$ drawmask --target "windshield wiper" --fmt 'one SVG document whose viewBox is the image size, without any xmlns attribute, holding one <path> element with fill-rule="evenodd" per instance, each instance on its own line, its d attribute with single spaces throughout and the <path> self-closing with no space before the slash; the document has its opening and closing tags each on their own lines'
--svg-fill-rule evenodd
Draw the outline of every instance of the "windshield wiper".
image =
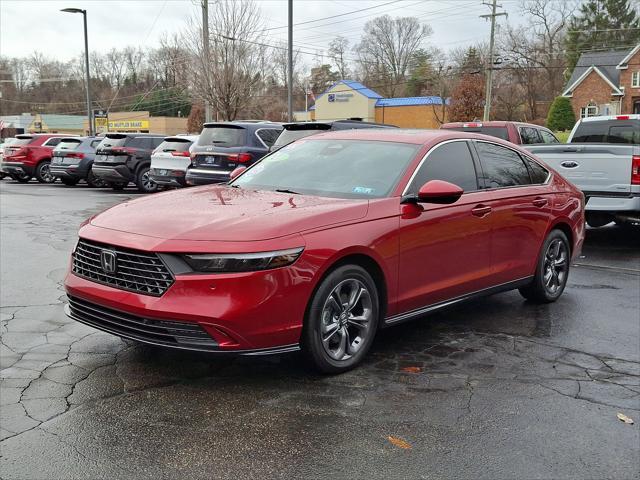
<svg viewBox="0 0 640 480">
<path fill-rule="evenodd" d="M 297 194 L 301 194 L 298 192 L 287 189 L 275 189 L 275 191 L 280 193 Z"/>
</svg>

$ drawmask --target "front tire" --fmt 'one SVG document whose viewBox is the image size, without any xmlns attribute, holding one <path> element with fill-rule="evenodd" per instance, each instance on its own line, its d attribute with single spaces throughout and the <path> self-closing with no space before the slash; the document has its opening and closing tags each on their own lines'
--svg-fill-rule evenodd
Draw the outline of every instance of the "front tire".
<svg viewBox="0 0 640 480">
<path fill-rule="evenodd" d="M 565 234 L 559 230 L 552 230 L 547 237 L 543 245 L 533 281 L 528 285 L 519 289 L 520 293 L 527 299 L 537 303 L 548 303 L 555 302 L 562 294 L 566 286 L 569 274 L 571 256 L 569 242 Z"/>
<path fill-rule="evenodd" d="M 56 177 L 51 173 L 50 168 L 50 161 L 47 160 L 40 162 L 36 168 L 35 172 L 35 176 L 38 182 L 50 184 L 56 182 Z"/>
<path fill-rule="evenodd" d="M 136 178 L 136 184 L 139 191 L 143 193 L 153 193 L 157 191 L 159 186 L 151 179 L 150 174 L 150 167 L 144 167 L 140 169 Z"/>
<path fill-rule="evenodd" d="M 333 374 L 347 371 L 359 364 L 366 355 L 372 344 L 378 327 L 380 310 L 378 290 L 370 274 L 361 266 L 348 264 L 337 268 L 323 280 L 312 298 L 304 324 L 301 340 L 301 346 L 304 354 L 313 367 L 321 372 Z"/>
</svg>

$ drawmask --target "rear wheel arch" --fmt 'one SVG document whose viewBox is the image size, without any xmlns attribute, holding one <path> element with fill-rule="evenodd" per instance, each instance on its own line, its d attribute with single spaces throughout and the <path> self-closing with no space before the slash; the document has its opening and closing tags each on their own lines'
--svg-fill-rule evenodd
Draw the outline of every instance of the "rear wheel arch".
<svg viewBox="0 0 640 480">
<path fill-rule="evenodd" d="M 568 222 L 563 220 L 559 220 L 550 226 L 545 237 L 546 238 L 552 230 L 559 230 L 563 232 L 566 236 L 569 242 L 570 255 L 572 254 L 574 249 L 574 234 L 572 229 Z"/>
</svg>

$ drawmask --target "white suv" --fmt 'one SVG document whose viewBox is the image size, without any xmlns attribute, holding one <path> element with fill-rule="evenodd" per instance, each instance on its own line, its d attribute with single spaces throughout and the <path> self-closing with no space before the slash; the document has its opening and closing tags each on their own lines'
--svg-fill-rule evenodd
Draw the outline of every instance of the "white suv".
<svg viewBox="0 0 640 480">
<path fill-rule="evenodd" d="M 190 151 L 191 146 L 197 141 L 198 135 L 177 135 L 164 138 L 166 139 L 154 150 L 151 156 L 150 177 L 153 181 L 160 185 L 181 187 L 185 186 L 185 176 L 187 168 L 191 164 Z"/>
</svg>

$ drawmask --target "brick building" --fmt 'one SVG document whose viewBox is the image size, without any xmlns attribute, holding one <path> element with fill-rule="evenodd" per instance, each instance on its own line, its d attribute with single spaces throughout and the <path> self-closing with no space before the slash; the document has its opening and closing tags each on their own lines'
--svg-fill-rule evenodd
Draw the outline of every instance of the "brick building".
<svg viewBox="0 0 640 480">
<path fill-rule="evenodd" d="M 591 52 L 582 54 L 562 96 L 570 97 L 576 118 L 582 118 L 590 116 L 640 113 L 640 44 L 631 49 L 622 49 L 599 52 Z"/>
</svg>

